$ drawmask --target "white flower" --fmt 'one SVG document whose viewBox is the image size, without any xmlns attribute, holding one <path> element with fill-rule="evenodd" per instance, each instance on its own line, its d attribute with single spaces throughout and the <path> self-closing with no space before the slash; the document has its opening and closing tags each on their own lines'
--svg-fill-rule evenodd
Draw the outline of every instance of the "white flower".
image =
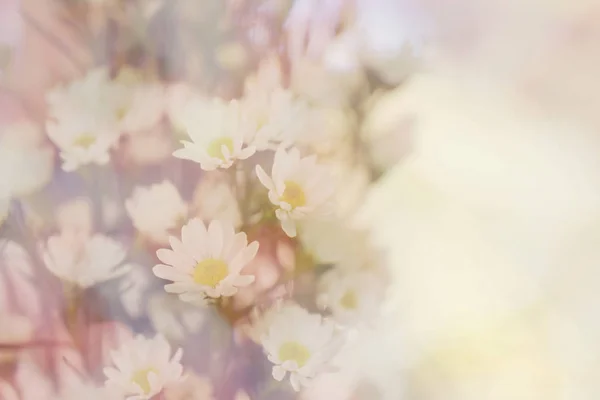
<svg viewBox="0 0 600 400">
<path fill-rule="evenodd" d="M 172 154 L 176 157 L 200 163 L 202 169 L 210 171 L 220 168 L 229 168 L 236 160 L 245 159 L 254 154 L 256 150 L 254 146 L 244 146 L 245 133 L 238 102 L 234 101 L 228 102 L 218 99 L 207 101 L 195 99 L 186 106 L 183 124 L 188 135 L 192 141 L 182 141 L 184 148 L 176 151 Z"/>
<path fill-rule="evenodd" d="M 38 191 L 49 182 L 52 177 L 54 166 L 53 152 L 49 147 L 41 145 L 41 130 L 34 123 L 23 122 L 8 126 L 0 139 L 0 170 L 5 172 L 3 178 L 7 180 L 3 183 L 13 196 L 22 196 Z"/>
<path fill-rule="evenodd" d="M 163 116 L 165 111 L 165 90 L 159 83 L 144 82 L 140 73 L 130 68 L 123 68 L 116 79 L 113 84 L 117 93 L 118 109 L 117 119 L 119 122 L 120 128 L 123 132 L 134 133 L 148 130 L 157 125 Z"/>
<path fill-rule="evenodd" d="M 248 244 L 246 234 L 242 232 L 236 233 L 232 226 L 216 220 L 211 222 L 208 228 L 198 219 L 192 219 L 182 228 L 181 241 L 173 236 L 169 239 L 172 249 L 158 249 L 157 254 L 158 258 L 167 265 L 159 264 L 152 269 L 158 277 L 175 282 L 164 287 L 167 292 L 179 294 L 180 300 L 196 303 L 204 303 L 207 298 L 213 298 L 233 296 L 237 291 L 239 287 L 247 286 L 255 280 L 253 275 L 240 275 L 241 270 L 255 257 L 259 246 L 258 241 Z"/>
<path fill-rule="evenodd" d="M 275 214 L 281 222 L 283 229 L 288 236 L 295 237 L 296 233 L 295 220 L 303 219 L 308 215 L 320 215 L 327 212 L 327 205 L 333 193 L 332 179 L 328 170 L 316 163 L 316 156 L 301 157 L 299 150 L 294 147 L 288 151 L 280 147 L 275 154 L 272 170 L 270 178 L 260 166 L 256 166 L 256 173 L 261 183 L 269 190 L 268 194 L 270 202 L 279 207 Z"/>
<path fill-rule="evenodd" d="M 93 163 L 104 165 L 110 160 L 109 150 L 116 145 L 119 139 L 119 96 L 109 79 L 108 71 L 102 67 L 89 72 L 83 79 L 74 81 L 65 87 L 54 88 L 47 96 L 50 118 L 47 124 L 48 137 L 60 148 L 60 155 L 63 160 L 63 169 L 67 171 L 73 171 L 81 165 Z"/>
<path fill-rule="evenodd" d="M 107 378 L 106 387 L 118 389 L 124 395 L 127 400 L 146 400 L 151 398 L 162 391 L 164 387 L 182 380 L 183 367 L 180 362 L 183 353 L 179 348 L 171 359 L 171 348 L 164 336 L 158 335 L 153 338 L 146 338 L 142 336 L 137 336 L 130 342 L 125 344 L 118 350 L 112 353 L 111 357 L 116 368 L 112 367 L 103 369 Z"/>
<path fill-rule="evenodd" d="M 319 284 L 317 302 L 321 308 L 331 311 L 334 319 L 342 324 L 351 325 L 370 322 L 379 312 L 386 288 L 384 276 L 376 268 L 366 269 L 353 269 L 343 268 L 339 266 L 324 274 L 320 279 Z"/>
<path fill-rule="evenodd" d="M 175 186 L 169 181 L 164 181 L 161 183 L 146 187 L 139 187 L 135 188 L 131 197 L 126 200 L 125 205 L 128 214 L 137 230 L 156 242 L 161 243 L 168 243 L 168 231 L 178 227 L 183 219 L 187 216 L 188 208 Z"/>
<path fill-rule="evenodd" d="M 337 352 L 341 344 L 333 322 L 323 319 L 319 314 L 312 314 L 295 304 L 287 304 L 278 310 L 276 314 L 271 316 L 271 322 L 267 334 L 263 336 L 261 341 L 269 360 L 275 365 L 272 372 L 274 379 L 280 381 L 289 373 L 292 386 L 298 392 L 301 386 L 307 386 L 314 377 L 329 368 L 328 363 Z"/>
<path fill-rule="evenodd" d="M 275 149 L 281 145 L 288 147 L 308 132 L 310 132 L 312 113 L 307 103 L 297 98 L 291 91 L 279 87 L 271 90 L 256 91 L 248 93 L 242 99 L 242 107 L 244 115 L 244 123 L 248 125 L 247 130 L 246 142 L 252 144 L 258 150 Z"/>
<path fill-rule="evenodd" d="M 75 237 L 68 234 L 62 234 L 49 238 L 43 252 L 43 259 L 48 269 L 55 275 L 64 280 L 78 285 L 83 288 L 87 288 L 119 276 L 127 271 L 123 268 L 118 268 L 125 257 L 126 251 L 124 247 L 116 241 L 104 235 L 96 234 L 88 238 Z"/>
<path fill-rule="evenodd" d="M 314 130 L 311 124 L 314 118 L 307 102 L 302 100 L 289 90 L 283 88 L 281 84 L 281 68 L 276 58 L 268 58 L 260 65 L 256 75 L 249 77 L 245 83 L 245 93 L 241 100 L 241 105 L 246 132 L 245 141 L 255 146 L 257 150 L 275 149 L 282 144 L 287 147 Z"/>
</svg>

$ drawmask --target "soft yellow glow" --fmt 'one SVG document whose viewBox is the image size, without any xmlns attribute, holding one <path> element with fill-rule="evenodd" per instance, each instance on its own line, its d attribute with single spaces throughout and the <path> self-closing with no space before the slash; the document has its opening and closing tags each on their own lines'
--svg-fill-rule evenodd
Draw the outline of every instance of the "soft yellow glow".
<svg viewBox="0 0 600 400">
<path fill-rule="evenodd" d="M 306 196 L 301 185 L 293 181 L 285 181 L 285 189 L 283 194 L 280 199 L 280 201 L 288 203 L 292 208 L 301 207 L 306 205 Z"/>
<path fill-rule="evenodd" d="M 340 301 L 340 305 L 345 308 L 348 309 L 356 309 L 358 305 L 358 301 L 356 293 L 354 290 L 349 290 L 341 297 Z"/>
<path fill-rule="evenodd" d="M 197 263 L 193 273 L 193 278 L 194 282 L 205 286 L 216 287 L 228 274 L 228 265 L 222 260 L 210 258 Z"/>
<path fill-rule="evenodd" d="M 233 140 L 228 137 L 224 137 L 213 140 L 208 146 L 207 151 L 208 155 L 214 158 L 217 158 L 225 161 L 225 156 L 223 155 L 222 146 L 226 146 L 230 153 L 230 155 L 233 151 Z"/>
<path fill-rule="evenodd" d="M 77 147 L 80 147 L 86 149 L 90 148 L 96 141 L 96 137 L 90 134 L 88 134 L 84 133 L 78 137 L 73 141 L 73 145 Z"/>
<path fill-rule="evenodd" d="M 139 386 L 145 394 L 150 393 L 151 387 L 148 378 L 148 374 L 151 372 L 158 374 L 157 370 L 153 368 L 145 368 L 147 369 L 140 370 L 135 372 L 132 377 L 131 380 Z"/>
<path fill-rule="evenodd" d="M 286 342 L 280 346 L 279 353 L 279 358 L 282 362 L 291 361 L 295 361 L 299 368 L 304 366 L 309 359 L 311 355 L 309 350 L 303 345 L 294 341 Z"/>
</svg>

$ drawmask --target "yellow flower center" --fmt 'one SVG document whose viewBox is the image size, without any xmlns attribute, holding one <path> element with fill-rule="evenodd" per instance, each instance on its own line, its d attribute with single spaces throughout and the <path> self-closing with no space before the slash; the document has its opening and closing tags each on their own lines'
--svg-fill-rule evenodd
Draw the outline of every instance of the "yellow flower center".
<svg viewBox="0 0 600 400">
<path fill-rule="evenodd" d="M 225 162 L 225 156 L 223 155 L 222 146 L 224 146 L 228 149 L 230 154 L 233 152 L 233 140 L 228 137 L 221 137 L 223 138 L 218 138 L 212 141 L 208 146 L 207 150 L 207 154 L 211 157 L 220 159 Z"/>
<path fill-rule="evenodd" d="M 85 134 L 82 134 L 73 141 L 73 145 L 77 147 L 81 147 L 82 148 L 87 149 L 93 145 L 96 141 L 96 137 L 90 134 L 83 133 Z"/>
<path fill-rule="evenodd" d="M 356 309 L 358 305 L 358 300 L 355 291 L 351 290 L 349 290 L 341 297 L 339 302 L 341 306 L 347 309 Z"/>
<path fill-rule="evenodd" d="M 293 181 L 284 181 L 285 189 L 282 196 L 280 197 L 280 201 L 288 203 L 292 208 L 301 207 L 306 205 L 306 196 L 301 185 Z"/>
<path fill-rule="evenodd" d="M 142 390 L 144 394 L 150 393 L 151 389 L 150 383 L 148 377 L 149 373 L 152 372 L 158 374 L 157 370 L 153 368 L 147 368 L 135 372 L 131 378 L 132 382 L 138 385 Z"/>
<path fill-rule="evenodd" d="M 228 275 L 228 268 L 227 263 L 222 260 L 210 258 L 197 263 L 193 273 L 193 279 L 195 283 L 206 286 L 215 287 Z"/>
<path fill-rule="evenodd" d="M 128 113 L 129 112 L 129 108 L 126 106 L 121 106 L 123 107 L 119 107 L 116 111 L 116 116 L 118 121 L 122 121 Z"/>
<path fill-rule="evenodd" d="M 279 349 L 279 358 L 282 363 L 288 361 L 295 361 L 299 368 L 303 367 L 309 359 L 311 355 L 309 350 L 303 345 L 295 341 L 290 341 L 282 344 Z"/>
</svg>

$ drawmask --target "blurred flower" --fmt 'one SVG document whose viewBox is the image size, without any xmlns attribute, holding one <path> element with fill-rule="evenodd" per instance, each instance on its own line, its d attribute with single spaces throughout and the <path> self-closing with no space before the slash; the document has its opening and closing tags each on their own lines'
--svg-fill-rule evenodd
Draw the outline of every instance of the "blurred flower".
<svg viewBox="0 0 600 400">
<path fill-rule="evenodd" d="M 176 157 L 200 163 L 202 169 L 210 171 L 220 168 L 229 168 L 236 159 L 245 159 L 253 155 L 256 150 L 254 146 L 244 146 L 244 132 L 241 125 L 241 116 L 239 103 L 235 101 L 227 102 L 216 98 L 211 101 L 196 100 L 188 104 L 185 111 L 184 124 L 186 131 L 193 142 L 183 141 L 184 148 L 176 151 L 172 154 Z"/>
<path fill-rule="evenodd" d="M 168 243 L 169 231 L 177 228 L 186 217 L 188 210 L 187 204 L 183 200 L 176 187 L 170 181 L 166 180 L 161 183 L 152 185 L 148 187 L 136 187 L 133 192 L 132 196 L 126 200 L 125 205 L 128 214 L 137 230 L 153 241 L 161 244 Z"/>
<path fill-rule="evenodd" d="M 138 71 L 130 68 L 122 68 L 114 83 L 118 101 L 118 113 L 117 117 L 120 127 L 123 132 L 134 133 L 142 132 L 150 129 L 156 126 L 162 118 L 164 114 L 165 104 L 165 91 L 161 84 L 148 82 L 144 82 L 143 77 Z"/>
<path fill-rule="evenodd" d="M 272 58 L 261 64 L 255 76 L 249 77 L 246 81 L 245 93 L 241 101 L 241 107 L 245 124 L 248 124 L 247 129 L 246 142 L 255 146 L 257 150 L 276 149 L 279 145 L 290 146 L 299 137 L 309 131 L 312 117 L 308 103 L 299 98 L 295 94 L 281 86 L 281 73 L 279 64 L 276 59 Z"/>
<path fill-rule="evenodd" d="M 80 197 L 69 200 L 58 206 L 56 212 L 56 221 L 58 226 L 58 230 L 63 233 L 67 232 L 72 237 L 77 237 L 83 239 L 92 235 L 93 227 L 93 223 L 92 204 L 88 198 Z"/>
<path fill-rule="evenodd" d="M 344 325 L 354 325 L 371 322 L 377 316 L 385 294 L 385 277 L 377 273 L 377 269 L 350 270 L 337 266 L 323 275 L 319 281 L 317 302 L 321 308 L 329 310 L 335 320 Z"/>
<path fill-rule="evenodd" d="M 211 382 L 208 378 L 199 376 L 192 373 L 188 373 L 183 381 L 179 382 L 175 385 L 165 388 L 164 395 L 165 400 L 213 400 L 213 388 Z"/>
<path fill-rule="evenodd" d="M 194 305 L 179 301 L 180 300 L 163 292 L 153 295 L 147 303 L 147 313 L 155 329 L 169 339 L 176 340 L 184 340 L 187 335 L 195 333 L 202 327 L 206 320 L 206 316 L 204 309 L 200 309 Z"/>
<path fill-rule="evenodd" d="M 314 377 L 327 369 L 327 364 L 339 349 L 340 342 L 333 323 L 323 319 L 319 314 L 312 314 L 297 305 L 287 304 L 279 309 L 277 313 L 273 316 L 267 333 L 261 340 L 263 346 L 269 360 L 275 365 L 272 372 L 274 378 L 280 382 L 289 372 L 291 385 L 298 392 L 302 386 L 307 386 Z"/>
<path fill-rule="evenodd" d="M 192 87 L 185 83 L 177 83 L 169 86 L 166 90 L 166 108 L 169 119 L 175 130 L 177 136 L 181 135 L 185 136 L 187 116 L 186 108 L 188 104 L 201 102 L 206 100 L 203 95 L 198 92 Z"/>
<path fill-rule="evenodd" d="M 102 67 L 89 72 L 84 78 L 72 82 L 65 87 L 58 87 L 49 92 L 47 96 L 50 118 L 47 124 L 48 137 L 60 148 L 64 171 L 72 171 L 85 164 L 94 163 L 102 165 L 107 163 L 110 159 L 109 150 L 117 144 L 120 133 L 118 125 L 119 121 L 119 95 L 110 81 L 107 70 Z"/>
<path fill-rule="evenodd" d="M 158 277 L 175 282 L 164 287 L 167 292 L 179 294 L 180 300 L 203 304 L 209 298 L 227 297 L 235 294 L 238 287 L 247 286 L 255 280 L 253 275 L 240 275 L 241 270 L 255 257 L 259 246 L 258 242 L 247 243 L 246 233 L 241 232 L 237 234 L 232 226 L 216 220 L 211 222 L 208 228 L 198 219 L 193 219 L 181 228 L 181 241 L 174 237 L 170 237 L 171 249 L 158 249 L 157 254 L 158 258 L 168 265 L 159 264 L 152 269 Z"/>
<path fill-rule="evenodd" d="M 353 227 L 349 220 L 337 218 L 325 219 L 319 219 L 311 218 L 303 221 L 299 236 L 300 241 L 304 249 L 318 262 L 322 264 L 343 264 L 347 267 L 354 266 L 357 268 L 361 268 L 373 263 L 375 256 L 371 247 L 370 238 L 367 231 Z"/>
<path fill-rule="evenodd" d="M 173 143 L 170 134 L 160 124 L 153 129 L 133 135 L 128 135 L 121 145 L 124 155 L 125 160 L 138 165 L 145 165 L 158 164 L 167 160 L 172 154 Z"/>
<path fill-rule="evenodd" d="M 160 392 L 167 386 L 174 384 L 182 379 L 183 368 L 180 362 L 182 355 L 181 349 L 177 350 L 171 358 L 171 347 L 165 338 L 160 335 L 148 339 L 138 334 L 131 342 L 125 344 L 111 355 L 115 367 L 104 368 L 104 373 L 107 377 L 106 386 L 122 393 L 129 400 L 148 400 Z"/>
<path fill-rule="evenodd" d="M 302 219 L 309 215 L 318 215 L 327 211 L 325 208 L 333 193 L 331 178 L 328 170 L 316 162 L 316 156 L 301 157 L 298 149 L 294 148 L 288 151 L 280 147 L 275 154 L 271 175 L 270 178 L 258 164 L 255 171 L 261 183 L 269 190 L 268 194 L 270 202 L 279 207 L 275 214 L 281 222 L 282 227 L 288 236 L 296 237 L 296 228 L 295 221 Z"/>
<path fill-rule="evenodd" d="M 204 221 L 208 221 L 216 219 L 230 223 L 236 228 L 240 227 L 242 223 L 241 213 L 239 207 L 235 194 L 226 179 L 226 175 L 214 172 L 202 177 L 194 192 L 193 199 L 193 205 L 195 209 L 195 215 Z"/>
<path fill-rule="evenodd" d="M 119 283 L 119 292 L 121 301 L 126 312 L 131 316 L 135 318 L 140 317 L 145 311 L 144 306 L 144 293 L 149 287 L 151 282 L 149 270 L 146 266 L 135 264 L 129 264 L 124 267 L 128 272 Z"/>
<path fill-rule="evenodd" d="M 288 35 L 288 49 L 290 57 L 293 61 L 306 56 L 315 59 L 320 58 L 326 47 L 335 35 L 339 23 L 341 18 L 343 6 L 345 0 L 327 0 L 323 1 L 311 0 L 299 0 L 294 3 L 286 21 L 286 28 Z"/>
<path fill-rule="evenodd" d="M 122 275 L 126 272 L 125 267 L 118 268 L 126 255 L 126 249 L 116 241 L 104 235 L 96 234 L 88 238 L 75 238 L 66 232 L 49 238 L 46 245 L 43 249 L 43 259 L 48 269 L 55 275 L 65 281 L 76 284 L 83 288 L 87 288 Z"/>
<path fill-rule="evenodd" d="M 0 170 L 5 171 L 3 178 L 7 180 L 6 184 L 11 196 L 22 196 L 30 194 L 39 190 L 51 180 L 54 168 L 53 152 L 51 148 L 43 145 L 41 129 L 32 122 L 19 122 L 6 127 L 0 139 Z"/>
</svg>

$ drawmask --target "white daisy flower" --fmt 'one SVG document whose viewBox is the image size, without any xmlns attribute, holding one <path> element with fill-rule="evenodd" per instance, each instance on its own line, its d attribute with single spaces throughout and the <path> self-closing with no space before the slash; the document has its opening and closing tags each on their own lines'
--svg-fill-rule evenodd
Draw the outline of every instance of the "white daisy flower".
<svg viewBox="0 0 600 400">
<path fill-rule="evenodd" d="M 378 273 L 377 268 L 360 270 L 336 267 L 322 276 L 319 281 L 317 303 L 321 308 L 331 311 L 333 318 L 340 323 L 346 325 L 354 325 L 370 322 L 379 312 L 385 292 L 386 287 L 384 277 Z"/>
<path fill-rule="evenodd" d="M 169 181 L 164 181 L 161 183 L 152 185 L 148 187 L 139 187 L 135 188 L 131 197 L 126 200 L 125 205 L 128 214 L 137 230 L 155 242 L 160 243 L 168 243 L 169 231 L 180 226 L 181 222 L 186 218 L 188 211 L 188 207 L 175 186 Z"/>
<path fill-rule="evenodd" d="M 176 151 L 172 154 L 176 157 L 200 163 L 202 169 L 210 171 L 220 168 L 229 168 L 236 160 L 249 158 L 256 150 L 253 145 L 245 146 L 244 141 L 245 134 L 240 111 L 239 103 L 235 101 L 226 102 L 219 99 L 208 101 L 195 99 L 186 106 L 183 124 L 191 141 L 182 141 L 185 147 Z"/>
<path fill-rule="evenodd" d="M 261 183 L 269 190 L 268 194 L 270 202 L 277 206 L 276 215 L 281 222 L 282 228 L 289 237 L 296 237 L 296 226 L 295 221 L 302 219 L 309 215 L 321 215 L 328 212 L 327 207 L 333 193 L 333 182 L 329 170 L 316 162 L 316 156 L 301 157 L 299 150 L 294 147 L 288 151 L 280 147 L 275 154 L 271 175 L 270 178 L 260 166 L 256 166 L 256 173 Z"/>
<path fill-rule="evenodd" d="M 207 228 L 200 219 L 192 219 L 182 228 L 181 240 L 174 237 L 169 238 L 172 249 L 158 249 L 157 254 L 158 258 L 167 265 L 159 264 L 153 268 L 154 274 L 158 277 L 175 282 L 164 287 L 167 292 L 178 294 L 181 300 L 200 304 L 204 304 L 207 298 L 229 297 L 237 293 L 238 288 L 246 286 L 253 282 L 255 277 L 251 275 L 240 275 L 241 270 L 255 257 L 259 246 L 258 241 L 248 244 L 246 234 L 242 232 L 236 233 L 233 226 L 216 220 L 212 221 Z"/>
<path fill-rule="evenodd" d="M 77 285 L 83 288 L 87 288 L 122 275 L 127 271 L 124 267 L 119 267 L 126 255 L 126 250 L 120 243 L 104 235 L 96 234 L 88 238 L 81 238 L 66 234 L 49 237 L 42 256 L 47 268 L 55 275 L 63 280 Z"/>
<path fill-rule="evenodd" d="M 116 145 L 119 139 L 119 96 L 109 78 L 108 71 L 102 67 L 89 72 L 86 76 L 63 87 L 59 87 L 52 90 L 47 97 L 49 108 L 50 119 L 47 123 L 48 136 L 60 150 L 60 155 L 63 160 L 63 170 L 72 171 L 82 165 L 93 163 L 101 165 L 108 163 L 110 159 L 109 150 Z"/>
<path fill-rule="evenodd" d="M 83 115 L 75 116 L 71 119 L 59 122 L 48 122 L 47 127 L 48 136 L 52 141 L 60 150 L 60 156 L 63 161 L 62 168 L 68 172 L 73 171 L 83 165 L 91 164 L 104 165 L 110 161 L 110 150 L 115 147 L 119 139 L 119 136 L 114 129 L 101 126 L 96 124 L 92 118 L 87 118 Z"/>
<path fill-rule="evenodd" d="M 275 365 L 272 372 L 274 379 L 281 381 L 289 372 L 291 385 L 298 392 L 302 386 L 307 386 L 312 379 L 329 368 L 328 363 L 339 350 L 341 342 L 333 322 L 323 319 L 319 314 L 312 314 L 298 305 L 288 303 L 279 309 L 275 315 L 270 315 L 271 320 L 267 335 L 263 336 L 261 342 L 269 360 Z"/>
<path fill-rule="evenodd" d="M 147 400 L 159 393 L 167 386 L 179 382 L 182 378 L 183 367 L 180 362 L 183 352 L 179 348 L 171 358 L 171 347 L 166 339 L 159 334 L 153 338 L 147 338 L 138 335 L 130 342 L 125 344 L 118 350 L 111 353 L 111 357 L 115 367 L 104 368 L 104 373 L 107 378 L 106 383 L 106 388 L 113 388 L 124 394 L 126 400 Z"/>
</svg>

